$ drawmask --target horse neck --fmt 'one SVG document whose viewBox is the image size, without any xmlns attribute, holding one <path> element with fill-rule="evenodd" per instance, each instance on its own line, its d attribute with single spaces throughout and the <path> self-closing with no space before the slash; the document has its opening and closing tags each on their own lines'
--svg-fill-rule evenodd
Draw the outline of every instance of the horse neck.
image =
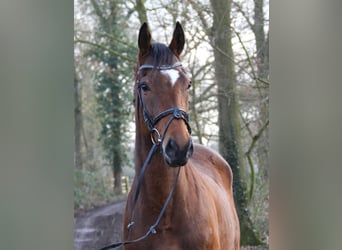
<svg viewBox="0 0 342 250">
<path fill-rule="evenodd" d="M 160 144 L 156 151 L 153 155 L 144 175 L 144 182 L 142 186 L 141 191 L 142 195 L 149 199 L 152 199 L 156 201 L 164 202 L 171 189 L 176 177 L 179 168 L 173 168 L 167 165 L 164 161 L 163 157 L 161 153 L 161 146 Z M 150 136 L 142 131 L 138 122 L 136 127 L 135 156 L 135 163 L 136 177 L 140 176 L 141 169 L 143 165 L 147 158 L 150 151 L 153 146 Z"/>
</svg>

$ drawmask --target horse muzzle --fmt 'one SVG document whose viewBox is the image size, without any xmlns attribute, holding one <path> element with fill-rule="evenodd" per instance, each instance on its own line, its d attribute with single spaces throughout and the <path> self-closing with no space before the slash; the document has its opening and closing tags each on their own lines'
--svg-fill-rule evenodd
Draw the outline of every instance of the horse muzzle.
<svg viewBox="0 0 342 250">
<path fill-rule="evenodd" d="M 191 138 L 190 138 L 184 146 L 180 146 L 177 142 L 177 141 L 171 138 L 170 138 L 163 149 L 163 153 L 164 159 L 167 164 L 172 167 L 178 167 L 186 165 L 190 157 L 192 156 L 193 152 L 193 144 Z"/>
</svg>

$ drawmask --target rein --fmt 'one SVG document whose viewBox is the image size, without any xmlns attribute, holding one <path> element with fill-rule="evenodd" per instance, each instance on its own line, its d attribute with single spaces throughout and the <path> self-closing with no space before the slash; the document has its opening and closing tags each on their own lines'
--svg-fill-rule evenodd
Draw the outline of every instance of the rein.
<svg viewBox="0 0 342 250">
<path fill-rule="evenodd" d="M 127 238 L 129 237 L 129 234 L 134 223 L 134 209 L 140 193 L 142 183 L 145 172 L 152 158 L 160 144 L 163 142 L 165 135 L 171 123 L 175 119 L 182 119 L 186 123 L 188 131 L 191 135 L 191 128 L 189 124 L 189 115 L 183 110 L 176 107 L 171 108 L 164 111 L 152 119 L 151 119 L 149 114 L 144 104 L 141 94 L 141 90 L 140 79 L 137 80 L 138 94 L 139 100 L 142 107 L 143 111 L 144 120 L 149 131 L 151 136 L 151 140 L 153 145 L 149 152 L 147 157 L 142 167 L 138 180 L 138 185 L 134 196 L 134 200 L 133 205 L 131 211 L 131 216 L 129 222 L 127 226 L 128 233 Z M 152 234 L 156 234 L 156 228 L 159 224 L 174 193 L 180 172 L 181 167 L 178 167 L 177 174 L 172 187 L 165 202 L 155 222 L 144 235 L 136 239 L 132 240 L 128 240 L 121 242 L 109 245 L 98 250 L 105 250 L 119 247 L 125 245 L 136 243 L 145 239 Z M 147 64 L 141 65 L 138 70 L 138 76 L 140 71 L 144 69 L 149 69 L 166 70 L 175 68 L 181 66 L 181 62 L 176 62 L 175 64 L 168 66 L 155 66 Z M 161 136 L 159 132 L 155 127 L 155 126 L 160 120 L 168 115 L 172 115 L 168 121 L 166 127 L 162 136 Z M 158 137 L 156 141 L 153 136 L 154 133 L 156 133 Z"/>
</svg>

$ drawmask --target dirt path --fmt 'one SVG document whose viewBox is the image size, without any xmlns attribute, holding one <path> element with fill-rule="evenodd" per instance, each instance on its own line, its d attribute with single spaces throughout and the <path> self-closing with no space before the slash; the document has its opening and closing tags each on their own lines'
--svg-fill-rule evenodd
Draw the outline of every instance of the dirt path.
<svg viewBox="0 0 342 250">
<path fill-rule="evenodd" d="M 122 221 L 124 208 L 125 206 L 125 200 L 120 202 L 111 204 L 94 209 L 80 214 L 75 218 L 74 225 L 74 250 L 95 250 L 115 242 L 119 242 L 121 239 Z"/>
</svg>

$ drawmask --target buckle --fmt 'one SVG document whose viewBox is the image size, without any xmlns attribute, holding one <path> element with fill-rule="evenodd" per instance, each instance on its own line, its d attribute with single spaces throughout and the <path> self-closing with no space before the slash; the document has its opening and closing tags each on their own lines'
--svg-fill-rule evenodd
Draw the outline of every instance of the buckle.
<svg viewBox="0 0 342 250">
<path fill-rule="evenodd" d="M 177 108 L 175 110 L 174 108 L 173 117 L 177 119 L 181 119 L 183 116 L 183 114 L 181 110 Z"/>
<path fill-rule="evenodd" d="M 161 135 L 160 135 L 159 131 L 155 128 L 153 128 L 150 133 L 152 143 L 154 144 L 158 144 L 157 145 L 161 143 L 162 141 Z M 154 132 L 157 136 L 157 140 L 155 140 L 154 136 Z"/>
</svg>

